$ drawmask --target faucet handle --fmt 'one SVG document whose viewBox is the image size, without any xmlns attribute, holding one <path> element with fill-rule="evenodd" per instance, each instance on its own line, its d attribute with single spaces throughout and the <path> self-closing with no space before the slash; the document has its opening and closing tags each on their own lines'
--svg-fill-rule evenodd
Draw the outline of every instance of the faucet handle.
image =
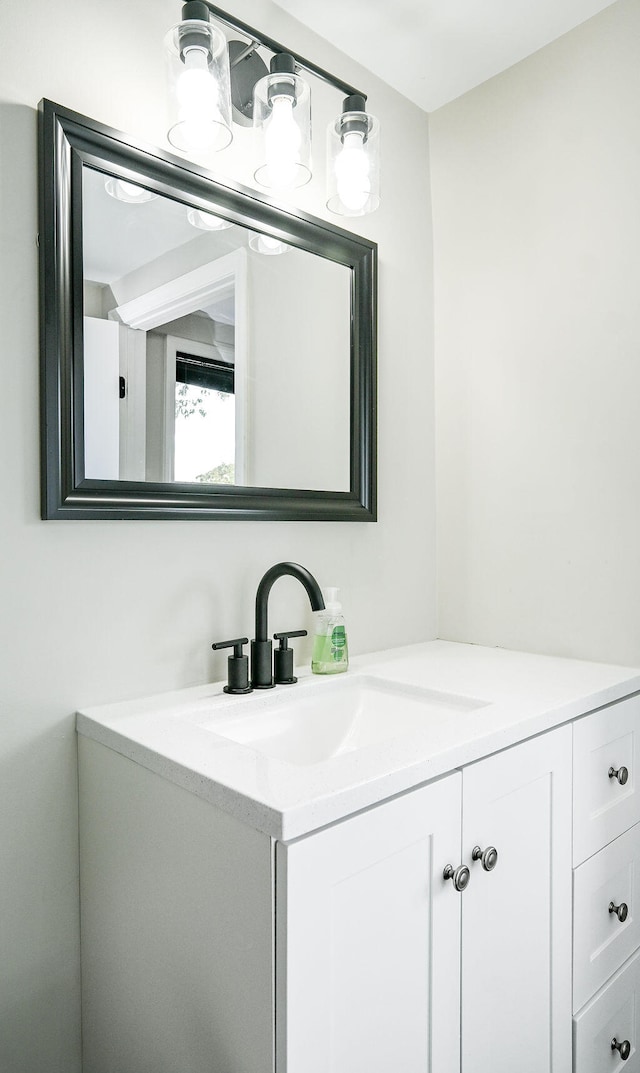
<svg viewBox="0 0 640 1073">
<path fill-rule="evenodd" d="M 248 643 L 248 637 L 222 641 L 213 643 L 211 647 L 215 650 L 233 647 L 234 653 L 228 657 L 228 682 L 223 691 L 229 694 L 245 694 L 252 691 L 252 687 L 249 681 L 248 657 L 242 651 L 244 645 Z"/>
<path fill-rule="evenodd" d="M 276 684 L 292 684 L 297 682 L 297 678 L 293 675 L 293 651 L 288 645 L 288 639 L 292 637 L 299 637 L 308 635 L 306 630 L 291 631 L 276 633 L 272 636 L 279 641 L 279 646 L 274 655 L 274 664 L 275 680 Z"/>
</svg>

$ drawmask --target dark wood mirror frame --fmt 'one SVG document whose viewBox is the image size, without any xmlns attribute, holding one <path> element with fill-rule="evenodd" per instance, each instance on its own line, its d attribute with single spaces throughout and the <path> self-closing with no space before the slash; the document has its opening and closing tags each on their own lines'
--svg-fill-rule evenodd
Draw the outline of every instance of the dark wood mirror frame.
<svg viewBox="0 0 640 1073">
<path fill-rule="evenodd" d="M 205 519 L 232 519 L 354 521 L 376 521 L 376 412 L 377 244 L 296 210 L 286 210 L 246 187 L 215 182 L 206 171 L 155 148 L 150 149 L 120 133 L 46 100 L 40 104 L 40 204 L 39 208 L 41 380 L 42 511 L 43 519 Z M 142 182 L 147 188 L 201 209 L 221 211 L 230 220 L 351 268 L 350 491 L 332 491 L 85 479 L 84 470 L 82 167 L 86 165 L 126 180 Z"/>
</svg>

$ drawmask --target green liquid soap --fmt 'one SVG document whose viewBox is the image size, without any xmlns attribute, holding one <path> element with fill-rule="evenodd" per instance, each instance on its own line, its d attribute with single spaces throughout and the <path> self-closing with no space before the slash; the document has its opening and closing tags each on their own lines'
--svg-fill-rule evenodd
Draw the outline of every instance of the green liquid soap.
<svg viewBox="0 0 640 1073">
<path fill-rule="evenodd" d="M 313 646 L 311 668 L 313 673 L 320 674 L 333 674 L 345 672 L 348 668 L 348 647 L 346 629 L 341 607 L 337 600 L 337 588 L 328 588 L 326 592 L 326 606 L 324 611 L 318 612 L 317 625 Z"/>
</svg>

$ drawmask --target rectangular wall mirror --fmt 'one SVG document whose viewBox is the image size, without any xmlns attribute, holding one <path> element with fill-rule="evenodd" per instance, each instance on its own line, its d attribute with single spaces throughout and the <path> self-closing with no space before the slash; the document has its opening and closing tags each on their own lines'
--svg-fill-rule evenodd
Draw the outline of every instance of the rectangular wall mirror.
<svg viewBox="0 0 640 1073">
<path fill-rule="evenodd" d="M 42 422 L 42 512 L 44 518 L 251 518 L 293 520 L 376 520 L 376 245 L 299 211 L 284 210 L 251 190 L 215 182 L 206 172 L 44 100 L 40 109 L 40 226 Z"/>
</svg>

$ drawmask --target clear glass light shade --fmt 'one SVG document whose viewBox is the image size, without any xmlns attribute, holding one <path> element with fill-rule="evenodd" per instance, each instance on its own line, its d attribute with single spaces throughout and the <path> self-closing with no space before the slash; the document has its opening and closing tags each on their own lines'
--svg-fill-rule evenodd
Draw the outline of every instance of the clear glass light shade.
<svg viewBox="0 0 640 1073">
<path fill-rule="evenodd" d="M 327 157 L 327 206 L 331 212 L 344 216 L 361 216 L 375 211 L 380 203 L 379 162 L 379 123 L 377 119 L 365 112 L 342 112 L 342 114 L 328 126 Z"/>
<path fill-rule="evenodd" d="M 184 20 L 170 31 L 165 37 L 168 65 L 170 124 L 167 136 L 170 144 L 185 154 L 218 151 L 227 147 L 232 140 L 230 83 L 228 53 L 224 35 L 212 25 L 198 19 Z"/>
<path fill-rule="evenodd" d="M 249 244 L 250 248 L 259 253 L 268 256 L 276 256 L 287 252 L 291 247 L 280 240 L 260 233 L 255 233 L 249 237 Z"/>
<path fill-rule="evenodd" d="M 105 180 L 105 191 L 112 197 L 120 201 L 133 204 L 141 204 L 155 199 L 157 195 L 148 190 L 133 183 L 112 177 Z"/>
<path fill-rule="evenodd" d="M 229 228 L 233 225 L 231 222 L 213 214 L 202 210 L 192 208 L 187 210 L 187 218 L 189 223 L 194 227 L 201 230 L 210 231 L 217 231 Z"/>
<path fill-rule="evenodd" d="M 254 175 L 257 182 L 264 187 L 277 190 L 288 190 L 305 185 L 311 179 L 311 127 L 310 92 L 307 83 L 297 75 L 288 73 L 271 73 L 258 81 L 254 89 L 254 101 L 253 118 L 257 165 Z"/>
</svg>

